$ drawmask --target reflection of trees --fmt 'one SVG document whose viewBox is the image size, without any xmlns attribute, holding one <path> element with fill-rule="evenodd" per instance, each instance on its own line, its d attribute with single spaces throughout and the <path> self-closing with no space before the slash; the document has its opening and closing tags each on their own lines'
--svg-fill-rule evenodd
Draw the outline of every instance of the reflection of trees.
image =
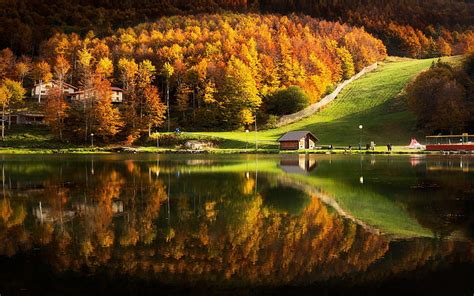
<svg viewBox="0 0 474 296">
<path fill-rule="evenodd" d="M 29 244 L 28 235 L 21 226 L 25 220 L 27 212 L 23 204 L 12 204 L 9 198 L 5 197 L 0 198 L 0 255 L 13 256 L 22 246 L 27 247 Z"/>
<path fill-rule="evenodd" d="M 469 177 L 466 177 L 464 173 L 453 171 L 432 171 L 429 176 L 417 181 L 408 193 L 408 197 L 405 202 L 407 206 L 407 210 L 415 216 L 422 226 L 432 229 L 435 234 L 440 237 L 447 237 L 457 230 L 471 228 L 474 223 L 474 213 L 473 209 L 470 205 L 472 202 L 472 192 L 474 192 L 474 185 Z M 467 234 L 467 236 L 472 236 L 472 234 Z"/>
<path fill-rule="evenodd" d="M 464 263 L 468 262 L 472 264 L 474 260 L 474 243 L 470 242 L 457 242 L 445 240 L 414 239 L 407 241 L 394 241 L 390 243 L 390 253 L 385 256 L 375 264 L 369 267 L 365 273 L 358 276 L 359 282 L 372 281 L 376 281 L 385 278 L 388 274 L 393 275 L 403 275 L 415 270 L 420 269 L 435 271 L 439 269 L 448 267 L 450 264 L 462 262 Z"/>
<path fill-rule="evenodd" d="M 349 220 L 341 218 L 314 195 L 309 197 L 309 202 L 297 212 L 275 207 L 268 195 L 279 192 L 267 189 L 281 186 L 272 175 L 259 175 L 258 186 L 254 174 L 245 173 L 196 175 L 183 173 L 179 176 L 161 172 L 159 166 L 150 167 L 143 163 L 128 161 L 122 167 L 96 163 L 93 174 L 88 173 L 87 183 L 80 183 L 83 177 L 80 173 L 74 185 L 66 185 L 55 179 L 42 182 L 41 200 L 50 218 L 42 222 L 27 216 L 28 203 L 5 194 L 0 200 L 0 254 L 11 256 L 21 250 L 27 250 L 39 245 L 46 255 L 46 260 L 59 272 L 70 270 L 76 271 L 106 269 L 112 276 L 116 273 L 139 277 L 156 278 L 165 283 L 196 282 L 224 282 L 237 285 L 241 284 L 272 285 L 307 283 L 357 274 L 363 270 L 366 279 L 382 278 L 388 274 L 408 271 L 445 257 L 455 258 L 459 252 L 466 255 L 465 260 L 472 260 L 474 253 L 472 244 L 465 244 L 467 249 L 459 249 L 455 243 L 444 241 L 434 243 L 430 240 L 414 240 L 410 242 L 390 242 L 389 238 L 368 231 Z"/>
</svg>

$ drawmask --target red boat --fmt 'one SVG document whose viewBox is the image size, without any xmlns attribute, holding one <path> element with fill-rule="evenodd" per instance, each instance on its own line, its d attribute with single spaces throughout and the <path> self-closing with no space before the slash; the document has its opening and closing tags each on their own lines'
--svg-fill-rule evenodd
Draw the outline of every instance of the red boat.
<svg viewBox="0 0 474 296">
<path fill-rule="evenodd" d="M 474 151 L 474 135 L 469 135 L 466 133 L 461 135 L 449 135 L 427 136 L 426 139 L 426 150 L 429 151 Z"/>
</svg>

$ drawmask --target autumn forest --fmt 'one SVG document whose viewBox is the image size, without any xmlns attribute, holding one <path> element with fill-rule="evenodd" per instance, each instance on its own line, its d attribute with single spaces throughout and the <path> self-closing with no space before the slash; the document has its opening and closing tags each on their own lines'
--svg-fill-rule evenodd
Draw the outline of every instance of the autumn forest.
<svg viewBox="0 0 474 296">
<path fill-rule="evenodd" d="M 42 110 L 47 123 L 58 139 L 86 143 L 91 133 L 106 144 L 112 140 L 131 144 L 156 130 L 169 131 L 179 127 L 197 130 L 224 130 L 249 129 L 257 120 L 261 126 L 272 126 L 276 119 L 290 110 L 297 111 L 320 100 L 340 83 L 366 67 L 393 55 L 419 58 L 467 54 L 474 50 L 474 34 L 471 29 L 473 5 L 468 2 L 420 1 L 415 4 L 391 1 L 384 5 L 376 1 L 194 1 L 192 5 L 184 1 L 46 1 L 24 0 L 20 1 L 3 1 L 0 10 L 2 14 L 0 68 L 1 96 L 4 118 L 21 110 Z M 35 84 L 40 86 L 53 80 L 56 87 L 48 90 L 48 98 L 39 105 L 24 99 Z M 83 100 L 71 100 L 62 91 L 64 84 L 76 86 L 85 95 Z M 123 89 L 123 104 L 113 104 L 109 99 L 113 86 Z M 301 94 L 294 100 L 294 92 Z"/>
</svg>

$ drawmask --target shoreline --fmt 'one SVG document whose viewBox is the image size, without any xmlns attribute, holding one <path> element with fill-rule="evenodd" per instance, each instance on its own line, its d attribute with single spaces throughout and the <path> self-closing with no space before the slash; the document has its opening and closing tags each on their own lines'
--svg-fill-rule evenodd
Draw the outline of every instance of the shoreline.
<svg viewBox="0 0 474 296">
<path fill-rule="evenodd" d="M 161 148 L 141 146 L 139 147 L 95 147 L 59 148 L 44 148 L 0 147 L 0 154 L 6 155 L 47 154 L 137 154 L 279 154 L 283 155 L 302 154 L 329 155 L 474 155 L 474 151 L 434 151 L 399 149 L 395 148 L 390 152 L 383 150 L 358 150 L 346 151 L 341 149 L 327 150 L 302 150 L 282 151 L 278 149 L 258 149 L 257 151 L 249 149 L 218 149 L 220 148 L 201 150 L 196 150 L 173 148 Z"/>
</svg>

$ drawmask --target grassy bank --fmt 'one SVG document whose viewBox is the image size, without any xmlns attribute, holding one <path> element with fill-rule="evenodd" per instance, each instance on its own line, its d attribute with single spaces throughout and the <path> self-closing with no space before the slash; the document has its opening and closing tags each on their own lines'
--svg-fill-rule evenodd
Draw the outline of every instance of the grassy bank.
<svg viewBox="0 0 474 296">
<path fill-rule="evenodd" d="M 346 145 L 356 146 L 361 136 L 363 144 L 372 141 L 380 145 L 391 143 L 395 145 L 407 145 L 413 135 L 424 141 L 424 134 L 416 129 L 414 116 L 409 112 L 399 95 L 407 84 L 419 73 L 429 68 L 436 59 L 415 60 L 392 58 L 381 64 L 379 68 L 355 81 L 345 88 L 338 97 L 323 110 L 298 122 L 279 128 L 262 131 L 258 133 L 258 143 L 263 148 L 276 148 L 278 138 L 287 131 L 296 130 L 308 130 L 317 135 L 321 144 Z M 210 132 L 194 133 L 197 135 L 214 137 L 222 140 L 222 148 L 244 148 L 248 145 L 255 145 L 255 133 L 235 132 Z M 461 57 L 450 57 L 442 59 L 455 64 Z M 361 123 L 364 127 L 362 133 L 358 128 Z"/>
</svg>

